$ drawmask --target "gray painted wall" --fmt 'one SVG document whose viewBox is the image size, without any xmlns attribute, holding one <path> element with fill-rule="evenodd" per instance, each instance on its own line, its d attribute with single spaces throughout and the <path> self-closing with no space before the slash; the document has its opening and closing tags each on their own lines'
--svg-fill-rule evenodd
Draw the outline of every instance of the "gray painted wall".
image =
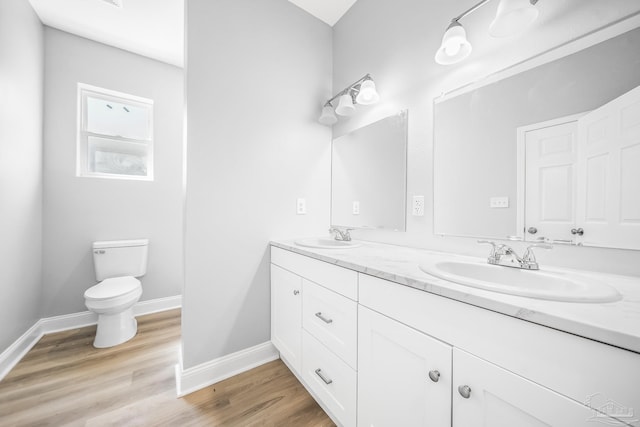
<svg viewBox="0 0 640 427">
<path fill-rule="evenodd" d="M 183 298 L 183 366 L 187 368 L 268 341 L 270 337 L 269 239 L 306 235 L 326 234 L 329 223 L 331 129 L 316 123 L 323 101 L 331 97 L 331 28 L 284 0 L 189 0 L 187 10 L 187 105 L 188 109 L 185 288 Z M 308 215 L 296 215 L 296 197 L 306 197 Z"/>
<path fill-rule="evenodd" d="M 0 109 L 0 234 L 2 243 L 0 249 L 0 353 L 29 328 L 40 318 L 42 227 L 42 164 L 43 78 L 43 28 L 27 0 L 2 0 L 0 4 Z"/>
<path fill-rule="evenodd" d="M 143 238 L 150 239 L 148 272 L 143 279 L 142 301 L 181 294 L 183 281 L 182 258 L 183 234 L 182 178 L 184 95 L 182 69 L 47 27 L 45 31 L 45 63 L 44 210 L 43 317 L 85 311 L 83 292 L 96 283 L 91 250 L 92 241 Z M 76 177 L 77 82 L 154 99 L 154 182 Z"/>
<path fill-rule="evenodd" d="M 366 73 L 372 73 L 382 100 L 374 106 L 358 107 L 359 112 L 349 120 L 341 120 L 334 128 L 334 137 L 404 109 L 409 109 L 408 152 L 408 206 L 413 195 L 425 195 L 425 217 L 407 216 L 407 234 L 379 231 L 354 231 L 354 237 L 399 244 L 483 256 L 487 255 L 487 249 L 475 243 L 475 239 L 433 236 L 433 190 L 432 170 L 433 130 L 433 99 L 443 93 L 472 82 L 639 11 L 640 3 L 634 0 L 565 0 L 539 3 L 540 17 L 533 27 L 519 36 L 495 40 L 488 36 L 488 27 L 495 14 L 497 2 L 491 2 L 462 21 L 474 50 L 471 56 L 461 63 L 451 66 L 439 66 L 433 59 L 445 29 L 452 18 L 477 2 L 473 0 L 445 2 L 406 0 L 368 0 L 357 2 L 334 27 L 333 50 L 333 86 L 339 90 Z M 539 263 L 623 274 L 640 275 L 640 251 L 567 247 L 558 246 L 552 251 L 539 251 Z M 523 247 L 515 244 L 519 251 Z"/>
</svg>

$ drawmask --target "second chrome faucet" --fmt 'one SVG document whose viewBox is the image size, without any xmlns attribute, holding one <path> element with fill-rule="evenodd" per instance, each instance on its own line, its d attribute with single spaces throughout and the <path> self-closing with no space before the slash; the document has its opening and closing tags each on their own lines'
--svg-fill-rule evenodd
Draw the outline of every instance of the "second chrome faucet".
<svg viewBox="0 0 640 427">
<path fill-rule="evenodd" d="M 521 257 L 509 246 L 505 244 L 502 244 L 487 240 L 478 240 L 478 243 L 483 244 L 490 244 L 492 249 L 487 261 L 490 264 L 530 270 L 538 270 L 539 266 L 534 255 L 533 248 L 537 247 L 547 249 L 553 249 L 552 245 L 544 243 L 538 243 L 528 246 L 523 256 Z"/>
</svg>

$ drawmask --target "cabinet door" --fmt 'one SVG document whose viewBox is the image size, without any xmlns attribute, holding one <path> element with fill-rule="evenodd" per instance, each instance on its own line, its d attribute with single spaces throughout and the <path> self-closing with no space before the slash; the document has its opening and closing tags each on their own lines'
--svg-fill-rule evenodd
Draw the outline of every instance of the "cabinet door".
<svg viewBox="0 0 640 427">
<path fill-rule="evenodd" d="M 300 372 L 301 368 L 302 297 L 301 293 L 302 287 L 302 279 L 298 276 L 273 264 L 271 264 L 271 341 L 280 352 L 281 356 L 296 372 Z"/>
<path fill-rule="evenodd" d="M 625 425 L 562 395 L 458 349 L 453 349 L 454 378 L 453 385 L 453 427 L 473 427 L 477 426 L 496 427 L 569 427 L 603 425 L 597 422 L 602 422 L 608 425 Z M 469 390 L 458 389 L 466 386 Z"/>
<path fill-rule="evenodd" d="M 358 337 L 358 426 L 394 427 L 399 426 L 407 427 L 420 426 L 444 427 L 451 425 L 451 347 L 396 321 L 360 306 L 358 313 L 359 318 Z"/>
</svg>

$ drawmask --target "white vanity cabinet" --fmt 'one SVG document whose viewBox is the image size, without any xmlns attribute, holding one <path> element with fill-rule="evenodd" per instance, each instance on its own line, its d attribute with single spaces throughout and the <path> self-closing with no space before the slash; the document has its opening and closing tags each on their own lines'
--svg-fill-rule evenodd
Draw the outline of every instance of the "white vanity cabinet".
<svg viewBox="0 0 640 427">
<path fill-rule="evenodd" d="M 361 306 L 359 310 L 358 343 L 358 427 L 407 426 L 451 426 L 451 372 L 452 350 L 451 346 L 380 314 Z"/>
<path fill-rule="evenodd" d="M 563 427 L 608 425 L 640 427 L 640 407 L 640 354 L 486 309 L 338 266 L 277 247 L 272 247 L 272 340 L 291 369 L 337 424 L 348 427 L 422 426 L 443 427 L 529 427 L 548 426 Z"/>
<path fill-rule="evenodd" d="M 272 342 L 280 352 L 281 356 L 329 415 L 340 425 L 356 426 L 357 368 L 357 308 L 358 276 L 356 272 L 272 246 L 271 250 L 272 292 Z"/>
<path fill-rule="evenodd" d="M 593 426 L 595 422 L 621 426 L 639 418 L 633 415 L 633 408 L 640 407 L 640 395 L 636 389 L 640 376 L 640 355 L 635 353 L 504 315 L 370 276 L 361 274 L 359 278 L 359 304 L 398 321 L 394 337 L 412 333 L 418 341 L 420 332 L 448 343 L 452 348 L 450 400 L 444 405 L 452 411 L 451 423 L 415 423 L 410 425 L 469 427 L 482 426 L 491 427 L 526 427 L 549 426 L 558 427 Z M 367 377 L 365 342 L 359 342 L 359 382 Z M 406 354 L 397 352 L 378 364 L 394 366 L 407 362 Z M 359 385 L 358 400 L 363 403 L 373 398 L 377 391 Z M 398 388 L 394 399 L 412 399 L 416 391 L 404 392 Z M 369 405 L 359 405 L 358 421 L 368 418 Z M 619 422 L 595 410 L 600 409 L 610 414 L 612 410 L 622 414 Z M 425 408 L 415 404 L 412 417 L 419 420 Z M 380 423 L 367 423 L 359 425 L 393 426 L 392 421 Z M 365 309 L 360 308 L 360 328 L 365 325 L 363 314 Z M 594 409 L 585 405 L 590 400 Z"/>
</svg>

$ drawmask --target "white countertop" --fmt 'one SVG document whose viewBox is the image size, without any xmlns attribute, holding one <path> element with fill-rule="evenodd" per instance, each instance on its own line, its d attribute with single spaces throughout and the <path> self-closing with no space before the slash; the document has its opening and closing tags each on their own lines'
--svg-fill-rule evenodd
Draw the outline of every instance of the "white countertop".
<svg viewBox="0 0 640 427">
<path fill-rule="evenodd" d="M 271 241 L 271 245 L 383 279 L 521 319 L 640 353 L 640 278 L 555 268 L 549 270 L 585 275 L 601 280 L 616 288 L 623 298 L 619 301 L 608 303 L 586 303 L 560 302 L 508 295 L 461 285 L 433 277 L 421 271 L 418 264 L 432 257 L 474 261 L 478 262 L 476 258 L 371 242 L 359 241 L 360 247 L 345 249 L 318 249 L 299 246 L 292 240 Z M 545 266 L 541 264 L 541 270 L 545 270 Z"/>
</svg>

